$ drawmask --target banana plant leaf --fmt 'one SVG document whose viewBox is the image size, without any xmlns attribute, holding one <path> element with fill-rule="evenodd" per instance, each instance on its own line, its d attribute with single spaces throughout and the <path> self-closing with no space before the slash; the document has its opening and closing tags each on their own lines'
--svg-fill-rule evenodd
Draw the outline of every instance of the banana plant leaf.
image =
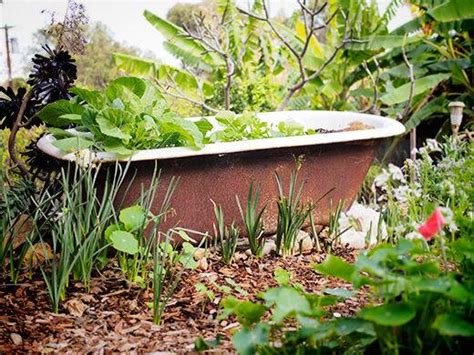
<svg viewBox="0 0 474 355">
<path fill-rule="evenodd" d="M 474 19 L 474 4 L 472 0 L 451 0 L 428 11 L 429 15 L 439 22 L 449 22 L 470 19 Z"/>
<path fill-rule="evenodd" d="M 145 9 L 144 16 L 148 22 L 156 28 L 165 38 L 168 41 L 174 45 L 181 48 L 180 59 L 185 58 L 188 54 L 198 58 L 201 58 L 203 62 L 209 65 L 221 65 L 225 64 L 221 58 L 215 53 L 206 53 L 206 50 L 200 42 L 194 39 L 188 37 L 186 33 L 179 27 Z"/>
<path fill-rule="evenodd" d="M 430 118 L 433 114 L 438 113 L 447 113 L 448 102 L 445 96 L 441 96 L 429 102 L 419 110 L 412 115 L 405 124 L 406 131 L 410 131 L 412 129 L 416 127 L 422 122 Z"/>
<path fill-rule="evenodd" d="M 421 94 L 424 92 L 437 86 L 441 81 L 449 79 L 450 74 L 434 74 L 432 75 L 426 76 L 416 80 L 414 84 L 413 96 Z M 391 91 L 380 97 L 380 100 L 386 105 L 392 105 L 404 102 L 409 99 L 410 89 L 410 83 L 407 83 Z"/>
</svg>

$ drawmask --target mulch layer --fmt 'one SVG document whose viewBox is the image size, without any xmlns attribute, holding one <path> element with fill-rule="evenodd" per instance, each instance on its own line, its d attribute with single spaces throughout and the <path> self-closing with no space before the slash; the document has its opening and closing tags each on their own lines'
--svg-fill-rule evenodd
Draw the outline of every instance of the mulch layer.
<svg viewBox="0 0 474 355">
<path fill-rule="evenodd" d="M 152 312 L 147 303 L 152 301 L 152 293 L 126 281 L 118 268 L 112 265 L 92 277 L 90 293 L 85 293 L 81 283 L 74 283 L 68 290 L 66 303 L 61 306 L 60 314 L 53 314 L 45 285 L 38 275 L 21 281 L 20 285 L 0 285 L 0 352 L 67 352 L 71 353 L 84 352 L 100 353 L 107 352 L 147 352 L 156 351 L 172 353 L 188 353 L 194 351 L 194 342 L 199 337 L 210 340 L 222 335 L 222 341 L 215 351 L 221 353 L 233 353 L 230 337 L 240 326 L 232 318 L 225 320 L 218 319 L 220 300 L 229 295 L 254 300 L 257 294 L 267 288 L 278 286 L 273 277 L 274 269 L 281 268 L 290 271 L 293 276 L 293 282 L 302 284 L 308 292 L 320 291 L 326 288 L 342 287 L 352 289 L 349 283 L 319 275 L 311 268 L 312 264 L 321 262 L 326 254 L 313 254 L 282 258 L 271 254 L 258 261 L 253 258 L 241 259 L 228 266 L 223 264 L 215 258 L 208 258 L 207 270 L 186 270 L 164 314 L 162 323 L 159 327 L 152 323 Z M 353 315 L 366 301 L 363 293 L 358 292 L 355 296 L 332 307 L 331 311 L 334 316 Z M 354 261 L 355 252 L 344 248 L 331 251 L 349 261 Z M 195 287 L 200 282 L 216 295 L 213 302 Z"/>
</svg>

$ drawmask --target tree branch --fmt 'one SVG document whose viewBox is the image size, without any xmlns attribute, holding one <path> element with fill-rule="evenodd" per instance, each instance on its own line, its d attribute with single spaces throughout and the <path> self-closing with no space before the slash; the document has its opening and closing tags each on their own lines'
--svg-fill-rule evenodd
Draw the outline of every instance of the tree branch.
<svg viewBox="0 0 474 355">
<path fill-rule="evenodd" d="M 16 137 L 26 110 L 28 102 L 33 94 L 33 90 L 30 90 L 23 98 L 16 118 L 14 122 L 9 136 L 8 143 L 8 150 L 10 158 L 13 162 L 20 170 L 24 175 L 28 175 L 28 170 L 22 162 L 18 158 L 16 152 Z"/>
<path fill-rule="evenodd" d="M 365 60 L 363 63 L 363 67 L 364 69 L 367 73 L 373 85 L 373 91 L 374 89 L 372 104 L 368 107 L 360 112 L 364 113 L 367 112 L 371 112 L 376 106 L 376 104 L 378 100 L 378 85 L 380 74 L 380 70 L 378 62 L 375 57 L 374 60 L 374 65 L 375 63 L 377 73 L 377 77 L 375 79 L 372 73 L 369 69 Z"/>
<path fill-rule="evenodd" d="M 155 83 L 160 87 L 165 94 L 169 96 L 174 98 L 183 100 L 205 109 L 211 112 L 216 113 L 220 111 L 206 104 L 204 100 L 200 101 L 192 98 L 187 95 L 182 91 L 174 80 L 168 75 L 170 82 L 167 81 L 168 87 L 166 87 L 155 78 Z M 176 92 L 174 93 L 169 91 L 169 87 Z"/>
</svg>

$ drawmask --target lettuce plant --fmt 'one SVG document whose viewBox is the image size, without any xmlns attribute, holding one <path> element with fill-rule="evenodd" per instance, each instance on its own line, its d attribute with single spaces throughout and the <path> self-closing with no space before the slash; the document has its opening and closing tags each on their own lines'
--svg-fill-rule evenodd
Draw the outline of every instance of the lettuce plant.
<svg viewBox="0 0 474 355">
<path fill-rule="evenodd" d="M 70 90 L 77 96 L 69 100 L 59 100 L 47 106 L 38 113 L 39 117 L 50 126 L 57 128 L 73 126 L 79 131 L 85 131 L 89 133 L 75 135 L 61 129 L 54 129 L 50 131 L 58 138 L 53 144 L 58 148 L 66 152 L 94 146 L 98 149 L 123 155 L 129 155 L 136 150 L 165 147 L 188 146 L 198 149 L 203 146 L 203 131 L 209 129 L 209 125 L 197 124 L 179 117 L 170 112 L 165 100 L 156 88 L 144 80 L 133 77 L 122 77 L 111 82 L 103 92 L 88 90 L 76 87 Z"/>
</svg>

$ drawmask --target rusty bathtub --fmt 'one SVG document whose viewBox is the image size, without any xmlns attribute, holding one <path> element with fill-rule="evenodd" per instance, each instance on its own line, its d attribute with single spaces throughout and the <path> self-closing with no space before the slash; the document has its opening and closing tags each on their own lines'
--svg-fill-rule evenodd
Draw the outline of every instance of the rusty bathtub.
<svg viewBox="0 0 474 355">
<path fill-rule="evenodd" d="M 328 224 L 331 207 L 342 200 L 347 209 L 357 196 L 377 149 L 384 138 L 395 136 L 404 133 L 404 126 L 391 118 L 351 112 L 319 111 L 284 111 L 258 114 L 261 119 L 274 124 L 286 120 L 293 120 L 302 124 L 306 127 L 337 131 L 332 133 L 209 144 L 199 151 L 184 147 L 166 148 L 138 151 L 132 157 L 119 159 L 115 154 L 100 152 L 96 154 L 96 159 L 106 163 L 116 161 L 127 162 L 130 158 L 131 164 L 127 175 L 135 177 L 124 199 L 125 205 L 133 204 L 138 197 L 142 186 L 149 184 L 156 163 L 161 170 L 162 179 L 156 200 L 157 211 L 161 202 L 160 196 L 165 193 L 168 181 L 174 176 L 179 177 L 179 183 L 172 199 L 173 214 L 167 217 L 163 228 L 177 226 L 202 232 L 212 231 L 214 217 L 211 199 L 222 206 L 228 223 L 234 220 L 241 222 L 235 196 L 245 201 L 251 181 L 261 187 L 261 203 L 268 205 L 264 217 L 265 233 L 274 233 L 276 229 L 278 192 L 274 173 L 277 172 L 288 187 L 290 175 L 295 166 L 295 159 L 303 160 L 298 176 L 300 182 L 304 182 L 303 202 L 319 201 L 314 211 L 315 222 L 322 225 Z M 51 144 L 55 138 L 48 134 L 38 142 L 38 147 L 46 153 L 60 160 L 75 160 L 74 153 L 65 154 Z M 355 122 L 364 129 L 342 131 Z M 209 118 L 214 125 L 218 124 Z"/>
</svg>

